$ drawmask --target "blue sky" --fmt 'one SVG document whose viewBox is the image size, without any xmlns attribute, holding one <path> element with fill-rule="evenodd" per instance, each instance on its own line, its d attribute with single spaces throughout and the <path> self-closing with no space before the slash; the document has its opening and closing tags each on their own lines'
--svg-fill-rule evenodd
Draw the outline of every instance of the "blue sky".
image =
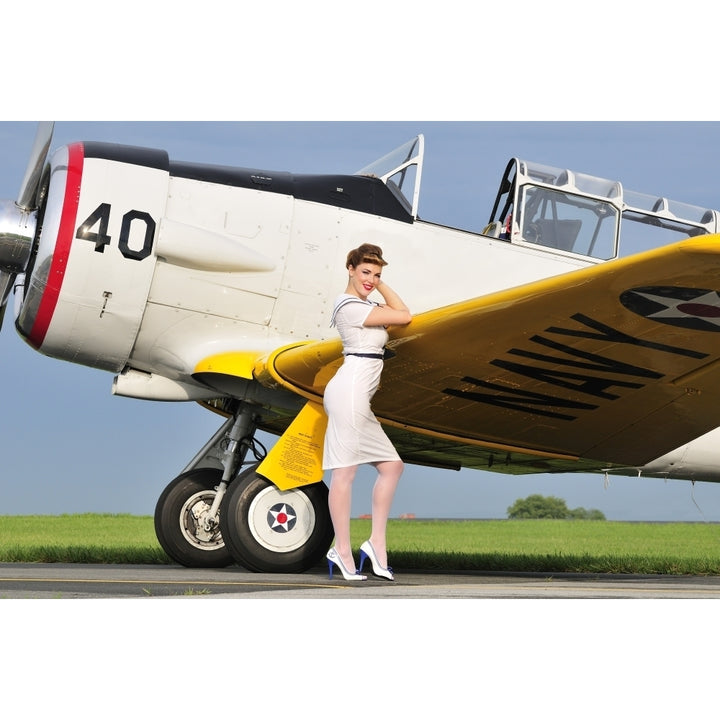
<svg viewBox="0 0 720 720">
<path fill-rule="evenodd" d="M 720 124 L 709 122 L 500 122 L 407 121 L 374 122 L 79 122 L 57 122 L 52 148 L 76 140 L 98 140 L 166 149 L 173 159 L 296 172 L 355 172 L 422 131 L 427 141 L 419 213 L 425 219 L 473 230 L 480 230 L 487 221 L 502 172 L 512 156 L 622 181 L 625 188 L 712 208 L 720 208 L 716 168 L 720 166 Z M 28 347 L 14 331 L 11 307 L 0 335 L 2 406 L 0 425 L 0 514 L 46 514 L 96 512 L 152 515 L 157 497 L 218 426 L 218 418 L 193 403 L 155 403 L 111 396 L 112 374 L 47 358 Z M 419 517 L 505 518 L 507 508 L 517 499 L 535 493 L 562 497 L 570 507 L 598 508 L 611 520 L 663 520 L 720 521 L 720 485 L 651 479 L 611 477 L 607 485 L 602 475 L 545 475 L 518 477 L 475 471 L 458 472 L 408 467 L 394 501 L 393 514 L 414 513 Z M 35 122 L 0 122 L 0 144 L 4 159 L 0 183 L 0 198 L 16 198 L 36 129 Z M 365 469 L 357 479 L 352 514 L 369 513 L 371 473 Z M 260 436 L 267 445 L 275 438 Z"/>
</svg>

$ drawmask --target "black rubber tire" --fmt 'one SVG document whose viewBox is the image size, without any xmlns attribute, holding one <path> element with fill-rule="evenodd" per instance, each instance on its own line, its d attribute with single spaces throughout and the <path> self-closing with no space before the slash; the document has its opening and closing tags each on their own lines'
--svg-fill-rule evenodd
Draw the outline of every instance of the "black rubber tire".
<svg viewBox="0 0 720 720">
<path fill-rule="evenodd" d="M 333 540 L 334 534 L 329 512 L 327 486 L 321 482 L 282 492 L 267 479 L 257 474 L 254 466 L 241 474 L 230 486 L 223 500 L 220 516 L 221 531 L 231 555 L 238 564 L 253 572 L 276 573 L 293 573 L 304 572 L 316 566 L 327 552 Z"/>
<path fill-rule="evenodd" d="M 206 537 L 192 510 L 199 512 L 209 509 L 216 493 L 215 489 L 222 477 L 222 471 L 211 468 L 199 468 L 179 475 L 164 490 L 157 502 L 154 517 L 155 532 L 160 545 L 172 560 L 186 567 L 201 568 L 211 568 L 224 567 L 233 564 L 234 560 L 223 539 L 221 533 L 217 531 Z"/>
</svg>

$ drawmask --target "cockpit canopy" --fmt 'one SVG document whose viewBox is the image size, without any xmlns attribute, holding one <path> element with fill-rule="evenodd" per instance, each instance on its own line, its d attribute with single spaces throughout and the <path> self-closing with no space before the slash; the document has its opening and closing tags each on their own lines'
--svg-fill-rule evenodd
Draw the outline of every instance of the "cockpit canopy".
<svg viewBox="0 0 720 720">
<path fill-rule="evenodd" d="M 584 255 L 599 262 L 649 249 L 691 236 L 717 232 L 719 217 L 716 211 L 622 189 L 621 183 L 567 170 L 550 167 L 513 158 L 506 168 L 489 221 L 483 233 L 515 243 L 532 244 L 558 252 Z"/>
<path fill-rule="evenodd" d="M 489 221 L 482 234 L 519 244 L 531 245 L 540 250 L 563 254 L 580 255 L 594 262 L 600 262 L 624 255 L 629 255 L 698 235 L 719 232 L 720 216 L 717 211 L 623 189 L 620 182 L 513 158 L 506 167 Z M 424 136 L 420 135 L 355 174 L 380 178 L 414 222 L 418 217 L 418 203 L 424 156 Z"/>
<path fill-rule="evenodd" d="M 384 156 L 370 165 L 363 168 L 355 174 L 379 178 L 393 193 L 413 219 L 417 218 L 419 194 L 424 154 L 424 136 L 420 134 L 400 147 Z"/>
</svg>

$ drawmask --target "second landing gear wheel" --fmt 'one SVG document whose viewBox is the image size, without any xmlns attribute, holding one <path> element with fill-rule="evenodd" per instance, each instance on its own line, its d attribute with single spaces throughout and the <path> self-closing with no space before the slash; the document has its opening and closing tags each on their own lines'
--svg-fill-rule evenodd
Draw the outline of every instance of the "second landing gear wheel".
<svg viewBox="0 0 720 720">
<path fill-rule="evenodd" d="M 220 515 L 221 531 L 230 552 L 237 563 L 252 571 L 272 573 L 292 573 L 303 572 L 315 566 L 327 552 L 334 535 L 328 507 L 328 490 L 326 485 L 322 482 L 281 492 L 275 485 L 256 473 L 253 466 L 241 474 L 230 486 L 222 502 Z"/>
<path fill-rule="evenodd" d="M 165 489 L 157 502 L 154 519 L 156 535 L 163 550 L 176 562 L 187 567 L 204 568 L 226 567 L 234 562 L 221 534 L 219 526 L 206 527 L 206 519 L 216 494 L 215 488 L 222 480 L 222 472 L 211 468 L 200 468 L 182 474 L 175 478 Z"/>
</svg>

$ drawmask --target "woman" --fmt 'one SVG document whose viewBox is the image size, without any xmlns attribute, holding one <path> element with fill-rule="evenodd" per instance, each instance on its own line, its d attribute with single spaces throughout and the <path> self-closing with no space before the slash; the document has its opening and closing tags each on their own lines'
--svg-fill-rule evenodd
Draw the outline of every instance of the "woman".
<svg viewBox="0 0 720 720">
<path fill-rule="evenodd" d="M 332 469 L 329 493 L 329 508 L 335 534 L 335 544 L 327 554 L 330 578 L 335 564 L 346 580 L 366 580 L 365 576 L 356 571 L 350 544 L 350 523 L 352 486 L 359 464 L 372 464 L 378 472 L 372 495 L 372 535 L 360 547 L 360 571 L 366 558 L 370 558 L 373 574 L 389 580 L 395 579 L 387 563 L 386 527 L 392 501 L 404 464 L 370 408 L 370 402 L 379 385 L 383 364 L 384 347 L 388 338 L 387 327 L 391 325 L 408 325 L 413 316 L 400 298 L 381 278 L 382 268 L 387 264 L 378 245 L 364 244 L 348 253 L 346 265 L 349 275 L 347 288 L 335 303 L 331 324 L 337 326 L 343 345 L 344 362 L 327 386 L 324 395 L 324 407 L 329 419 L 324 444 L 323 469 Z M 376 289 L 384 300 L 384 305 L 373 302 L 367 298 Z"/>
</svg>

